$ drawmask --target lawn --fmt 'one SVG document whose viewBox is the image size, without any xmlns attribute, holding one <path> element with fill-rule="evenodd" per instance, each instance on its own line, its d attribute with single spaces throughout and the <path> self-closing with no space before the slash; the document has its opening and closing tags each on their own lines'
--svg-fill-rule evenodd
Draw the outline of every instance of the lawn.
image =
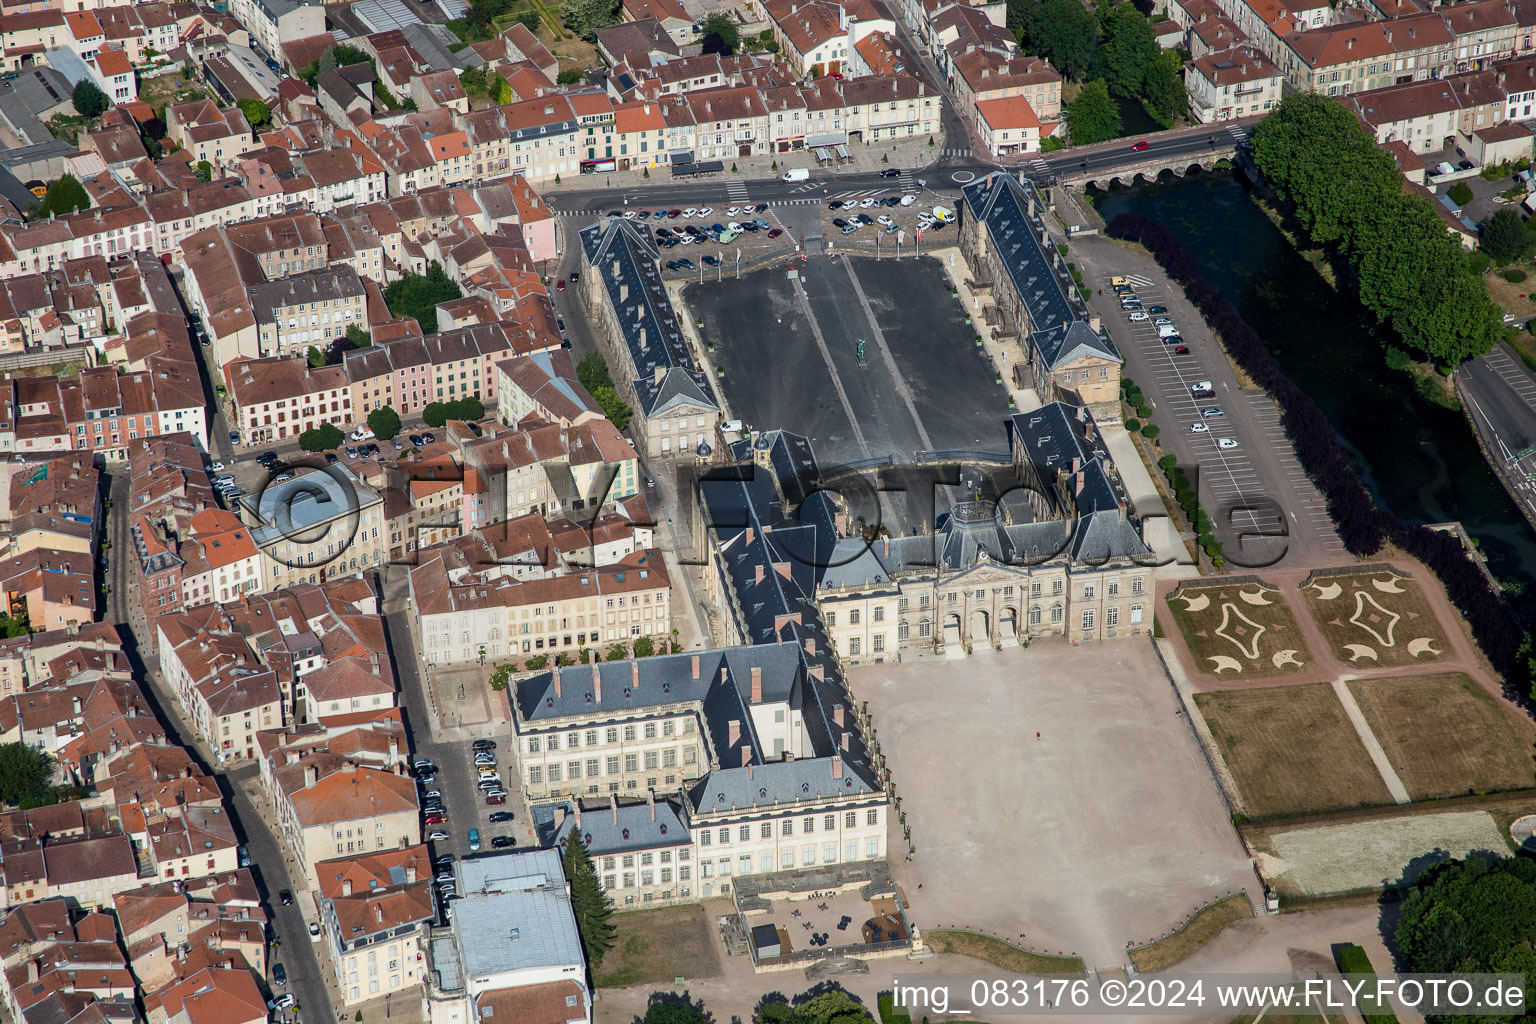
<svg viewBox="0 0 1536 1024">
<path fill-rule="evenodd" d="M 936 952 L 970 956 L 1011 972 L 1023 974 L 1080 974 L 1084 969 L 1082 958 L 1051 956 L 1028 952 L 996 939 L 967 932 L 944 930 L 934 930 L 924 933 L 924 941 Z"/>
<path fill-rule="evenodd" d="M 1188 644 L 1196 672 L 1228 679 L 1265 677 L 1310 670 L 1313 659 L 1282 592 L 1251 581 L 1217 586 L 1182 586 L 1167 597 L 1168 613 Z"/>
<path fill-rule="evenodd" d="M 612 919 L 615 929 L 615 941 L 594 978 L 596 987 L 622 987 L 640 984 L 672 984 L 677 977 L 700 978 L 718 975 L 720 968 L 712 924 L 700 904 L 616 913 Z"/>
<path fill-rule="evenodd" d="M 1415 579 L 1387 571 L 1341 575 L 1314 576 L 1301 586 L 1304 602 L 1335 653 L 1344 662 L 1366 667 L 1431 664 L 1442 659 L 1449 648 L 1446 635 Z"/>
<path fill-rule="evenodd" d="M 1166 938 L 1139 948 L 1129 950 L 1127 954 L 1140 972 L 1165 970 L 1185 960 L 1210 942 L 1229 924 L 1253 915 L 1253 909 L 1246 896 L 1238 894 L 1223 899 L 1202 909 L 1180 930 Z"/>
<path fill-rule="evenodd" d="M 1480 792 L 1530 788 L 1536 781 L 1532 755 L 1536 726 L 1460 672 L 1354 680 L 1347 683 L 1372 730 L 1414 801 Z"/>
<path fill-rule="evenodd" d="M 1329 683 L 1317 683 L 1226 692 L 1195 693 L 1195 703 L 1204 718 L 1239 789 L 1244 812 L 1251 818 L 1325 811 L 1365 805 L 1393 803 L 1392 798 Z"/>
</svg>

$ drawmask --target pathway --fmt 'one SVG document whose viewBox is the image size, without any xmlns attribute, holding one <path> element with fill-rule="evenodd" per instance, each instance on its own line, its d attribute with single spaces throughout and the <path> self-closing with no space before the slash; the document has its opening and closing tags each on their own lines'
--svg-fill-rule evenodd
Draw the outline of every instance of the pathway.
<svg viewBox="0 0 1536 1024">
<path fill-rule="evenodd" d="M 1392 796 L 1398 804 L 1411 803 L 1411 798 L 1365 718 L 1346 681 L 1350 677 L 1339 677 L 1332 681 L 1333 688 L 1348 717 Z"/>
</svg>

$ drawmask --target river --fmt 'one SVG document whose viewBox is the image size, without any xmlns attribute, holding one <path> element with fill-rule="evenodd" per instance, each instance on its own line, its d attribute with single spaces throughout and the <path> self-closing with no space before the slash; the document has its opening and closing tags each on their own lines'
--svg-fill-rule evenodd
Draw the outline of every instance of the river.
<svg viewBox="0 0 1536 1024">
<path fill-rule="evenodd" d="M 1313 397 L 1334 425 L 1375 500 L 1407 521 L 1426 523 L 1459 520 L 1478 543 L 1496 577 L 1523 585 L 1522 611 L 1536 610 L 1536 538 L 1482 455 L 1465 415 L 1421 398 L 1408 374 L 1388 370 L 1383 361 L 1383 338 L 1294 248 L 1252 200 L 1243 182 L 1230 172 L 1217 172 L 1098 194 L 1095 205 L 1106 221 L 1123 212 L 1153 217 L 1172 228 L 1201 263 L 1206 278 L 1222 289 L 1266 341 L 1292 379 Z"/>
</svg>

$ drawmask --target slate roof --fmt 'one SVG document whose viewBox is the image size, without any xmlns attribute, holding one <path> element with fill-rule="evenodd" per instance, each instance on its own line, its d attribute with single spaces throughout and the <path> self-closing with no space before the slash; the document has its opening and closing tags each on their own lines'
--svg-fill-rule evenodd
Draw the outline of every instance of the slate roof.
<svg viewBox="0 0 1536 1024">
<path fill-rule="evenodd" d="M 984 226 L 1002 260 L 1030 320 L 1030 342 L 1047 367 L 1052 368 L 1088 354 L 1123 362 L 1107 331 L 1092 329 L 1086 308 L 1078 297 L 1065 270 L 1056 268 L 1058 254 L 1050 240 L 1041 241 L 1045 226 L 1038 215 L 1030 217 L 1028 203 L 1033 196 L 1038 210 L 1044 207 L 1031 182 L 1022 182 L 1005 173 L 997 172 L 982 178 L 961 190 L 970 213 Z"/>
<path fill-rule="evenodd" d="M 618 218 L 605 218 L 580 232 L 583 251 L 592 273 L 599 274 L 621 329 L 638 377 L 632 383 L 647 419 L 683 404 L 706 410 L 719 410 L 708 375 L 694 364 L 676 314 L 662 282 L 658 261 L 659 252 L 649 230 Z"/>
</svg>

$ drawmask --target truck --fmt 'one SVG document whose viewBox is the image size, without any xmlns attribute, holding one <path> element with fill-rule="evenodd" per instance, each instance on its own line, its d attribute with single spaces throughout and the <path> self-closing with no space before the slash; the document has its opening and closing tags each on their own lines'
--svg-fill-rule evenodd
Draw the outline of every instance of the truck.
<svg viewBox="0 0 1536 1024">
<path fill-rule="evenodd" d="M 809 178 L 809 170 L 806 168 L 797 168 L 786 171 L 780 178 L 786 182 L 794 182 L 807 181 Z"/>
</svg>

